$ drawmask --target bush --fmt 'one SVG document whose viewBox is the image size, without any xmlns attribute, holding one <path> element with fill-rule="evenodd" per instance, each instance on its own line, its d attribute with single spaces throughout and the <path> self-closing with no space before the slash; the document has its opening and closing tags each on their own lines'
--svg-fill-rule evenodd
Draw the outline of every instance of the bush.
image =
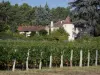
<svg viewBox="0 0 100 75">
<path fill-rule="evenodd" d="M 31 33 L 31 37 L 33 37 L 36 33 L 37 32 L 33 31 Z"/>
<path fill-rule="evenodd" d="M 53 39 L 61 41 L 68 40 L 68 33 L 66 33 L 66 32 L 63 28 L 59 28 L 59 29 L 51 33 L 52 38 L 55 38 Z"/>
<path fill-rule="evenodd" d="M 10 31 L 6 31 L 8 32 L 0 32 L 0 39 L 6 40 L 9 39 L 17 40 L 18 39 L 23 39 L 27 38 L 23 35 L 18 34 L 20 33 L 14 33 Z"/>
<path fill-rule="evenodd" d="M 41 35 L 47 35 L 47 31 L 45 30 L 40 30 L 39 33 Z"/>
</svg>

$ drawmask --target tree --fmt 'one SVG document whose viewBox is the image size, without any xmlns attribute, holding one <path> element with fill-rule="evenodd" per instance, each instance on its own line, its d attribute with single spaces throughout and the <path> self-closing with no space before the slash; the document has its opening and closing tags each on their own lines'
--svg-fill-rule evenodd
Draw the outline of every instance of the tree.
<svg viewBox="0 0 100 75">
<path fill-rule="evenodd" d="M 70 12 L 70 8 L 69 7 L 67 8 L 62 7 L 58 7 L 56 8 L 52 8 L 51 10 L 52 16 L 52 20 L 55 21 L 62 20 L 66 18 L 69 14 Z"/>
<path fill-rule="evenodd" d="M 50 9 L 47 3 L 46 4 L 44 8 L 45 10 L 46 15 L 45 13 L 45 22 L 47 26 L 50 22 L 52 17 L 52 15 Z"/>
<path fill-rule="evenodd" d="M 48 5 L 46 3 L 45 7 L 41 7 L 41 6 L 36 9 L 35 12 L 35 18 L 36 16 L 35 21 L 36 25 L 44 25 L 44 26 L 49 24 L 51 20 L 51 15 L 50 10 Z"/>
<path fill-rule="evenodd" d="M 31 25 L 34 25 L 35 23 L 35 11 L 36 7 L 33 7 L 33 8 L 29 10 L 27 14 L 28 15 L 27 18 L 28 22 L 29 21 L 28 23 Z"/>
<path fill-rule="evenodd" d="M 35 10 L 35 18 L 36 16 L 35 21 L 35 22 L 36 25 L 43 24 L 40 22 L 44 19 L 42 18 L 44 15 L 43 10 L 44 10 L 41 6 L 39 7 Z"/>
<path fill-rule="evenodd" d="M 51 33 L 52 38 L 53 38 L 58 41 L 64 41 L 68 39 L 68 35 L 64 29 L 63 28 L 59 28 L 59 29 Z"/>
<path fill-rule="evenodd" d="M 98 0 L 75 0 L 75 1 L 70 3 L 70 4 L 74 10 L 72 12 L 76 22 L 76 24 L 79 24 L 79 22 L 81 26 L 82 24 L 88 29 L 90 29 L 89 34 L 95 35 L 95 30 L 96 26 L 98 23 L 99 15 L 100 1 Z"/>
<path fill-rule="evenodd" d="M 9 17 L 10 15 L 9 22 L 10 29 L 12 32 L 16 32 L 17 30 L 18 24 L 19 26 L 22 22 L 22 13 L 21 15 L 20 10 L 18 4 L 15 4 L 13 7 L 12 5 L 9 11 Z"/>
<path fill-rule="evenodd" d="M 26 3 L 24 3 L 24 4 L 20 6 L 20 12 L 22 16 L 21 19 L 22 19 L 22 23 L 27 25 L 28 24 L 29 24 L 30 17 L 29 19 L 31 9 L 33 8 Z"/>
<path fill-rule="evenodd" d="M 9 10 L 11 6 L 9 1 L 5 2 L 3 0 L 0 4 L 0 32 L 3 31 L 5 31 L 6 30 L 8 25 L 7 26 L 9 19 L 10 16 L 9 15 Z"/>
</svg>

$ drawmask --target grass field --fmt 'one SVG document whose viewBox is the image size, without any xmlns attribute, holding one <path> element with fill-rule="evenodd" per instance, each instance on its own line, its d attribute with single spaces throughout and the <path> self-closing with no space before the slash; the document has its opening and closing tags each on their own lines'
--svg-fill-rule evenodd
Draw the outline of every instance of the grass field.
<svg viewBox="0 0 100 75">
<path fill-rule="evenodd" d="M 57 68 L 47 69 L 45 68 L 41 70 L 31 69 L 28 71 L 24 71 L 16 70 L 15 72 L 9 71 L 0 71 L 0 75 L 100 75 L 100 66 L 96 67 L 85 67 L 81 68 L 77 67 L 69 68 L 71 67 Z"/>
</svg>

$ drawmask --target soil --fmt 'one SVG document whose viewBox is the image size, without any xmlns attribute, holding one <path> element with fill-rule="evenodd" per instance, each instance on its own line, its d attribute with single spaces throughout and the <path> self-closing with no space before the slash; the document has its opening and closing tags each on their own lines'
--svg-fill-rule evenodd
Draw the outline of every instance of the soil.
<svg viewBox="0 0 100 75">
<path fill-rule="evenodd" d="M 28 70 L 30 71 L 25 71 L 17 70 L 13 72 L 11 71 L 0 71 L 0 75 L 100 75 L 100 66 L 96 66 L 98 67 L 81 67 L 83 68 L 78 67 L 74 67 L 70 68 L 72 67 L 57 68 L 47 69 L 49 68 L 43 68 L 42 70 L 32 69 Z"/>
</svg>

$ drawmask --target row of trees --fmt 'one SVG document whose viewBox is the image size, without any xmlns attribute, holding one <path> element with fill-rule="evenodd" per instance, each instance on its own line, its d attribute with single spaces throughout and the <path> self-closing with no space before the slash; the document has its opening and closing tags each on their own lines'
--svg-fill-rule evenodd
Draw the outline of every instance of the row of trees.
<svg viewBox="0 0 100 75">
<path fill-rule="evenodd" d="M 18 26 L 22 24 L 25 25 L 46 25 L 50 24 L 50 21 L 53 20 L 55 22 L 59 20 L 63 20 L 64 19 L 69 15 L 70 15 L 74 23 L 77 27 L 80 27 L 84 30 L 79 34 L 82 35 L 83 33 L 83 31 L 93 35 L 96 36 L 100 35 L 100 17 L 99 19 L 100 15 L 100 1 L 98 0 L 76 0 L 72 2 L 71 1 L 70 5 L 72 8 L 70 12 L 70 7 L 65 8 L 63 7 L 59 7 L 50 9 L 47 3 L 46 4 L 43 8 L 41 5 L 38 7 L 32 7 L 30 6 L 26 3 L 25 3 L 21 5 L 15 4 L 16 5 L 11 5 L 10 2 L 3 2 L 5 1 L 0 2 L 0 32 L 3 31 L 8 30 L 8 29 L 14 32 L 16 31 Z"/>
<path fill-rule="evenodd" d="M 0 3 L 0 32 L 3 31 L 8 30 L 6 29 L 10 29 L 10 30 L 15 32 L 18 26 L 19 25 L 23 24 L 24 25 L 46 25 L 50 24 L 50 22 L 51 20 L 56 21 L 58 21 L 60 19 L 65 19 L 67 15 L 68 15 L 70 11 L 69 8 L 59 7 L 50 9 L 47 3 L 46 4 L 43 8 L 41 5 L 39 7 L 35 6 L 37 7 L 32 7 L 27 4 L 28 3 L 23 3 L 22 5 L 14 4 L 16 5 L 11 5 L 10 2 L 6 1 L 7 2 L 3 1 L 1 2 Z"/>
<path fill-rule="evenodd" d="M 79 66 L 79 62 L 80 62 L 80 66 L 82 66 L 82 62 L 83 60 L 83 65 L 86 66 L 88 62 L 88 67 L 89 65 L 93 65 L 95 64 L 95 60 L 98 65 L 100 62 L 99 57 L 100 59 L 100 55 L 98 55 L 100 52 L 100 42 L 97 40 L 100 40 L 100 38 L 92 38 L 87 41 L 87 39 L 83 40 L 80 40 L 72 42 L 55 42 L 57 41 L 52 42 L 44 41 L 41 42 L 37 41 L 39 42 L 33 41 L 24 41 L 16 40 L 18 41 L 8 40 L 4 40 L 6 41 L 2 40 L 0 42 L 0 65 L 1 69 L 8 69 L 6 68 L 11 69 L 11 67 L 13 71 L 15 70 L 15 66 L 20 68 L 21 69 L 26 68 L 27 71 L 29 69 L 27 68 L 32 68 L 36 67 L 40 69 L 45 66 L 47 67 L 49 66 L 50 68 L 54 66 L 58 66 L 63 67 L 63 65 L 72 66 L 72 65 L 75 66 Z M 80 54 L 82 54 L 82 55 L 80 59 Z M 96 51 L 96 50 L 98 50 L 97 54 Z M 80 51 L 81 49 L 81 53 Z M 82 52 L 83 50 L 83 54 Z M 80 60 L 81 59 L 81 62 Z"/>
</svg>

